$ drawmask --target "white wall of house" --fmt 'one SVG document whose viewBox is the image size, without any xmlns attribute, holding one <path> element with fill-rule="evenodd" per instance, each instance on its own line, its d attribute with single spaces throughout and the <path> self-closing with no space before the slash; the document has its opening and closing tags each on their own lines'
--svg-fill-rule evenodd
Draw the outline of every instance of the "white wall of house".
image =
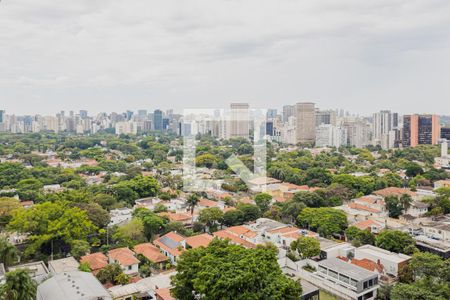
<svg viewBox="0 0 450 300">
<path fill-rule="evenodd" d="M 124 273 L 127 275 L 135 274 L 139 272 L 138 265 L 139 264 L 132 264 L 134 265 L 126 266 L 122 266 L 121 264 L 121 267 Z"/>
</svg>

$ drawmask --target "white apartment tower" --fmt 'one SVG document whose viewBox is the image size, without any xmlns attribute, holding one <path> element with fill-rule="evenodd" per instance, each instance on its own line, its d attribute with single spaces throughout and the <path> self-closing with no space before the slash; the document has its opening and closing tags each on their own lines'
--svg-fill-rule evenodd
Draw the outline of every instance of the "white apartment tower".
<svg viewBox="0 0 450 300">
<path fill-rule="evenodd" d="M 249 122 L 250 122 L 249 117 L 249 103 L 231 103 L 230 108 L 230 120 L 229 125 L 230 129 L 228 138 L 232 138 L 237 137 L 249 139 L 249 129 L 250 131 Z"/>
</svg>

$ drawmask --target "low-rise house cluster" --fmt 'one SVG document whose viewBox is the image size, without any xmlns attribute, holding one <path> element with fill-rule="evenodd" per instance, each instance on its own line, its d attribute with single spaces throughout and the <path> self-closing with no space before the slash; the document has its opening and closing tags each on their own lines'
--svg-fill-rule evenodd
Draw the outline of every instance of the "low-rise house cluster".
<svg viewBox="0 0 450 300">
<path fill-rule="evenodd" d="M 194 236 L 189 237 L 185 237 L 175 232 L 170 232 L 165 235 L 157 239 L 152 243 L 157 247 L 158 247 L 163 254 L 169 258 L 172 264 L 176 264 L 178 258 L 185 249 L 195 248 L 202 247 L 207 247 L 213 239 L 212 235 L 206 234 L 207 233 Z"/>
<path fill-rule="evenodd" d="M 446 259 L 450 258 L 450 216 L 446 215 L 434 219 L 426 218 L 419 219 L 408 226 L 408 232 L 412 235 L 416 242 L 416 247 L 423 251 L 434 253 Z"/>
</svg>

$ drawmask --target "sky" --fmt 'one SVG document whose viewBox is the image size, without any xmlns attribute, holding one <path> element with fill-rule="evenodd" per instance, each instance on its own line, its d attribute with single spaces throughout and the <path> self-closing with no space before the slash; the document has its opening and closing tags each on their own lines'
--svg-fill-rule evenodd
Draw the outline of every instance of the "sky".
<svg viewBox="0 0 450 300">
<path fill-rule="evenodd" d="M 348 0 L 140 0 L 0 0 L 0 108 L 11 114 L 53 114 L 58 111 L 87 109 L 90 113 L 144 109 L 221 108 L 228 107 L 230 102 L 248 102 L 254 108 L 280 108 L 284 105 L 304 101 L 316 103 L 317 107 L 325 109 L 341 108 L 360 114 L 369 114 L 384 109 L 405 113 L 429 113 L 450 114 L 450 0 L 384 0 L 372 1 Z"/>
</svg>

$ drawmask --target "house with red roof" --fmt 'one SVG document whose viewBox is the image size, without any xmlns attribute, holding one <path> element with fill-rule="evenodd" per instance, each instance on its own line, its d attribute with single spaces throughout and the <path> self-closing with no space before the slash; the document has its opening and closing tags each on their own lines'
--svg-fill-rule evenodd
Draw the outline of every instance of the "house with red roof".
<svg viewBox="0 0 450 300">
<path fill-rule="evenodd" d="M 385 224 L 369 219 L 367 220 L 360 221 L 358 222 L 353 224 L 352 226 L 354 226 L 362 230 L 367 230 L 374 234 L 378 234 L 379 233 L 385 228 Z"/>
<path fill-rule="evenodd" d="M 80 263 L 86 263 L 92 271 L 93 274 L 96 275 L 100 269 L 105 268 L 108 264 L 108 258 L 101 252 L 98 252 L 90 254 L 81 257 L 80 259 Z"/>
<path fill-rule="evenodd" d="M 176 264 L 176 261 L 179 256 L 184 251 L 184 247 L 182 243 L 185 239 L 185 237 L 175 232 L 170 232 L 166 234 L 153 241 L 154 245 L 159 248 L 162 253 L 169 258 L 172 264 Z"/>
<path fill-rule="evenodd" d="M 207 208 L 210 208 L 215 207 L 220 208 L 219 202 L 203 198 L 202 199 L 201 198 L 197 204 L 197 209 L 200 210 Z"/>
<path fill-rule="evenodd" d="M 162 213 L 158 213 L 158 215 L 164 217 L 168 218 L 171 222 L 180 222 L 184 224 L 185 225 L 191 225 L 192 223 L 193 216 L 191 214 L 187 213 L 180 213 L 164 212 L 160 212 Z"/>
<path fill-rule="evenodd" d="M 181 255 L 184 250 L 190 248 L 207 247 L 212 240 L 214 238 L 208 234 L 202 234 L 194 236 L 189 237 L 185 237 L 175 232 L 170 232 L 165 235 L 155 240 L 153 243 L 163 254 L 169 258 L 172 264 L 176 264 L 177 258 Z"/>
<path fill-rule="evenodd" d="M 265 237 L 271 242 L 284 248 L 290 247 L 291 243 L 301 237 L 311 237 L 318 238 L 320 234 L 304 229 L 300 229 L 294 226 L 286 225 L 286 226 L 269 230 L 265 232 Z"/>
<path fill-rule="evenodd" d="M 213 233 L 214 237 L 216 237 L 223 240 L 228 240 L 233 244 L 240 245 L 246 248 L 256 248 L 256 245 L 240 237 L 234 233 L 229 231 L 225 229 Z"/>
<path fill-rule="evenodd" d="M 202 234 L 201 234 L 185 238 L 184 245 L 185 243 L 185 248 L 193 248 L 193 249 L 201 247 L 207 247 L 212 240 L 213 240 L 213 236 L 210 235 L 206 233 Z"/>
<path fill-rule="evenodd" d="M 169 258 L 160 252 L 159 248 L 154 245 L 150 243 L 144 243 L 136 245 L 135 245 L 133 249 L 136 254 L 141 254 L 151 262 L 159 266 L 161 270 L 164 266 L 169 260 Z"/>
<path fill-rule="evenodd" d="M 384 198 L 389 196 L 393 196 L 400 197 L 404 194 L 406 194 L 410 196 L 414 199 L 417 197 L 417 193 L 412 191 L 408 188 L 388 187 L 386 188 L 374 191 L 373 194 Z"/>
<path fill-rule="evenodd" d="M 114 263 L 118 263 L 121 267 L 123 271 L 127 275 L 134 275 L 138 274 L 139 270 L 138 269 L 140 261 L 135 257 L 135 253 L 127 247 L 119 248 L 110 250 L 107 254 L 110 264 Z"/>
</svg>

